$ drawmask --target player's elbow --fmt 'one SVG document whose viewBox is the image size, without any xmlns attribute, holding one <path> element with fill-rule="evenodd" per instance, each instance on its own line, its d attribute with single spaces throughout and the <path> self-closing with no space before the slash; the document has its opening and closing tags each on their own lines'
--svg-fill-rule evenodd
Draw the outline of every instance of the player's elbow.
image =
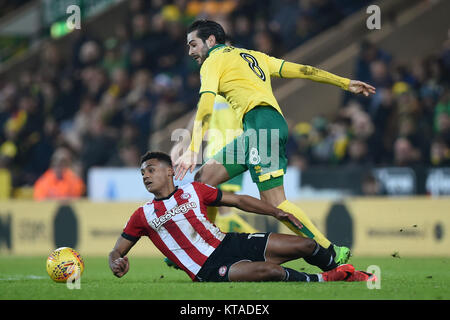
<svg viewBox="0 0 450 320">
<path fill-rule="evenodd" d="M 253 202 L 253 198 L 247 195 L 239 195 L 233 194 L 232 201 L 233 202 L 232 206 L 242 210 L 245 211 L 251 212 L 255 212 L 255 207 Z"/>
</svg>

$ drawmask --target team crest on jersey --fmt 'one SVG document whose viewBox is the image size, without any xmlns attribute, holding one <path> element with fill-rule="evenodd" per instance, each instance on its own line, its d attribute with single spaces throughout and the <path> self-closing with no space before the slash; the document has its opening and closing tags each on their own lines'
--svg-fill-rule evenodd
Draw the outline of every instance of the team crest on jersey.
<svg viewBox="0 0 450 320">
<path fill-rule="evenodd" d="M 222 277 L 226 274 L 227 268 L 226 266 L 221 266 L 218 271 L 220 276 L 222 276 Z"/>
<path fill-rule="evenodd" d="M 190 198 L 191 198 L 191 194 L 184 192 L 186 193 L 181 194 L 180 197 L 182 199 L 186 200 Z"/>
</svg>

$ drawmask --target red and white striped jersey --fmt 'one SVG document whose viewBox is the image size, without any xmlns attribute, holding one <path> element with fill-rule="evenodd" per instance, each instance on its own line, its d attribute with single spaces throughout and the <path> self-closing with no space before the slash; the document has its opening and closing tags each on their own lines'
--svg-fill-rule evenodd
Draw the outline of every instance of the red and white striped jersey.
<svg viewBox="0 0 450 320">
<path fill-rule="evenodd" d="M 148 236 L 157 248 L 167 257 L 174 262 L 181 268 L 195 281 L 196 275 L 212 252 L 217 248 L 226 235 L 207 218 L 207 206 L 216 204 L 221 200 L 222 194 L 220 190 L 214 187 L 197 182 L 193 182 L 179 187 L 167 197 L 162 199 L 155 199 L 138 208 L 129 219 L 123 231 L 122 236 L 130 241 L 136 241 L 142 236 Z"/>
</svg>

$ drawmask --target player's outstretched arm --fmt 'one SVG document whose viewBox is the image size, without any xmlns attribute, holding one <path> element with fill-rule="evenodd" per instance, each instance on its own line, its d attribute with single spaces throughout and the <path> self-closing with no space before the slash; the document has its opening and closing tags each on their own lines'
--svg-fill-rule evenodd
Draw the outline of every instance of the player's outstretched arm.
<svg viewBox="0 0 450 320">
<path fill-rule="evenodd" d="M 235 207 L 244 211 L 264 215 L 268 215 L 272 216 L 281 221 L 288 221 L 292 223 L 299 228 L 303 227 L 300 221 L 293 215 L 280 209 L 275 207 L 268 203 L 259 199 L 246 195 L 239 195 L 232 193 L 226 192 L 222 192 L 222 197 L 220 201 L 219 205 L 224 206 L 228 206 Z"/>
<path fill-rule="evenodd" d="M 178 141 L 172 148 L 170 152 L 171 159 L 173 163 L 176 163 L 177 161 L 181 156 L 188 148 L 190 144 L 192 135 L 193 127 L 195 120 L 195 115 L 193 115 L 191 119 L 190 119 L 185 131 L 183 133 L 181 141 Z"/>
<path fill-rule="evenodd" d="M 175 163 L 175 179 L 179 181 L 183 179 L 188 170 L 192 173 L 196 166 L 198 155 L 203 138 L 208 127 L 210 118 L 213 110 L 215 95 L 209 92 L 204 92 L 201 96 L 198 104 L 198 108 L 193 128 L 192 139 L 189 148 L 184 153 Z"/>
<path fill-rule="evenodd" d="M 351 92 L 357 94 L 363 94 L 367 96 L 376 92 L 376 89 L 372 86 L 368 84 L 361 81 L 353 80 L 339 76 L 321 69 L 314 67 L 285 61 L 282 65 L 279 72 L 279 76 L 285 78 L 297 78 L 308 79 L 317 82 L 334 85 Z"/>
<path fill-rule="evenodd" d="M 134 245 L 136 243 L 119 236 L 115 246 L 109 255 L 109 264 L 110 268 L 115 276 L 120 278 L 128 272 L 129 268 L 129 262 L 128 257 L 125 256 Z"/>
</svg>

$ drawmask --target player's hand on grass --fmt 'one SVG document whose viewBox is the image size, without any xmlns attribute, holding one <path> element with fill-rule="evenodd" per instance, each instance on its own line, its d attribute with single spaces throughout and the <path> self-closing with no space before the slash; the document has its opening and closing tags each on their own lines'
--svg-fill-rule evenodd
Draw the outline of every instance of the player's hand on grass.
<svg viewBox="0 0 450 320">
<path fill-rule="evenodd" d="M 182 180 L 186 174 L 188 170 L 192 173 L 196 166 L 197 153 L 189 149 L 187 149 L 184 153 L 175 163 L 176 170 L 175 171 L 175 179 L 178 180 Z"/>
<path fill-rule="evenodd" d="M 119 258 L 113 261 L 110 266 L 112 271 L 115 276 L 120 278 L 121 277 L 127 273 L 129 269 L 129 262 L 128 257 L 124 256 L 126 257 L 120 258 Z"/>
<path fill-rule="evenodd" d="M 349 89 L 349 91 L 355 94 L 362 94 L 367 97 L 371 94 L 375 94 L 376 92 L 376 88 L 364 82 L 355 80 L 350 80 Z"/>
</svg>

